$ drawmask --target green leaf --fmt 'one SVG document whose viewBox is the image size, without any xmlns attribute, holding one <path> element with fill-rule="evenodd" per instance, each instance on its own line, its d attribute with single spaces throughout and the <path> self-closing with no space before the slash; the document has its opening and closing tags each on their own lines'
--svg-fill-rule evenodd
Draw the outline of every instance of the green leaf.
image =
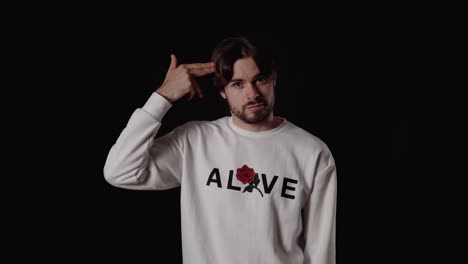
<svg viewBox="0 0 468 264">
<path fill-rule="evenodd" d="M 252 192 L 253 188 L 253 186 L 251 185 L 247 185 L 249 186 L 246 186 L 243 192 L 244 194 L 245 191 Z"/>
</svg>

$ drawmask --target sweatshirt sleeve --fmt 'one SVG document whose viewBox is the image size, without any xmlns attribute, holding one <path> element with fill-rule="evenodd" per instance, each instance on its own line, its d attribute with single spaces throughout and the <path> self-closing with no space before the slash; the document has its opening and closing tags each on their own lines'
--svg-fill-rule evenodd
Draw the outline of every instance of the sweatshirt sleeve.
<svg viewBox="0 0 468 264">
<path fill-rule="evenodd" d="M 104 168 L 104 176 L 107 182 L 114 186 L 127 189 L 142 190 L 160 190 L 172 188 L 180 186 L 182 165 L 182 152 L 178 137 L 181 132 L 177 128 L 165 135 L 156 139 L 154 139 L 161 125 L 161 121 L 165 114 L 173 105 L 160 95 L 154 92 L 143 107 L 135 110 L 125 128 L 120 135 L 116 142 L 109 151 Z"/>
<path fill-rule="evenodd" d="M 336 167 L 331 154 L 319 161 L 321 165 L 315 177 L 312 190 L 308 199 L 302 211 L 302 215 L 304 227 L 304 245 L 305 264 L 335 264 L 336 259 L 335 254 L 336 248 L 335 244 L 336 240 L 335 232 L 336 228 L 336 200 L 337 184 Z"/>
</svg>

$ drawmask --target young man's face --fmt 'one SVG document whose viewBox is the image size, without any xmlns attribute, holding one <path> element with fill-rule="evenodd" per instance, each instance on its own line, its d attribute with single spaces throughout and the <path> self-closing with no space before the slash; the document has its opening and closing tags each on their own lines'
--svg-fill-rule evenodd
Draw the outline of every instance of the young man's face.
<svg viewBox="0 0 468 264">
<path fill-rule="evenodd" d="M 242 58 L 236 61 L 233 67 L 233 76 L 231 81 L 225 86 L 224 90 L 220 92 L 223 98 L 227 99 L 231 113 L 244 122 L 250 124 L 258 123 L 263 121 L 273 114 L 272 112 L 274 104 L 274 96 L 275 76 L 267 76 L 261 75 L 260 71 L 255 62 L 250 56 L 246 58 Z"/>
</svg>

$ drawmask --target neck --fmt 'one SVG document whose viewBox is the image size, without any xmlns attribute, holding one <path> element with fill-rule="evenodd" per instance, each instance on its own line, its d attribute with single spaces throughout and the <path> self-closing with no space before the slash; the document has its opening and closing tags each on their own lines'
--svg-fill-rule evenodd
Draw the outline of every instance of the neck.
<svg viewBox="0 0 468 264">
<path fill-rule="evenodd" d="M 254 124 L 250 124 L 245 122 L 234 115 L 230 115 L 232 116 L 233 123 L 240 128 L 247 130 L 256 132 L 260 131 L 264 131 L 273 129 L 279 126 L 283 121 L 283 119 L 279 117 L 275 117 L 272 112 L 269 117 L 262 121 Z"/>
</svg>

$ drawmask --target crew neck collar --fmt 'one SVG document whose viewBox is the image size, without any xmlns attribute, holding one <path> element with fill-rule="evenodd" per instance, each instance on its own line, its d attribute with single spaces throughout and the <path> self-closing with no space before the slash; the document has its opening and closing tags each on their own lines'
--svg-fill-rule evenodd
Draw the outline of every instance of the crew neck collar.
<svg viewBox="0 0 468 264">
<path fill-rule="evenodd" d="M 279 132 L 285 127 L 287 122 L 288 122 L 285 118 L 281 117 L 279 117 L 283 120 L 281 124 L 274 128 L 269 130 L 259 131 L 252 131 L 241 128 L 234 124 L 232 116 L 229 116 L 228 121 L 230 127 L 237 133 L 241 135 L 253 138 L 263 138 L 271 136 Z"/>
</svg>

